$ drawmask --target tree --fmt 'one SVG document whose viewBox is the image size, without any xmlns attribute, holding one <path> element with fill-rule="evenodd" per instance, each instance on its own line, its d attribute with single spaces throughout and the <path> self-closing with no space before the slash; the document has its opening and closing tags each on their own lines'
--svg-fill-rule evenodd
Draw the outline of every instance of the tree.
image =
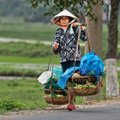
<svg viewBox="0 0 120 120">
<path fill-rule="evenodd" d="M 91 50 L 93 50 L 97 53 L 95 54 L 101 55 L 102 47 L 102 0 L 28 0 L 32 5 L 33 7 L 37 7 L 39 3 L 42 4 L 46 5 L 50 5 L 51 4 L 50 8 L 47 13 L 44 14 L 49 15 L 54 15 L 56 14 L 65 8 L 73 12 L 76 16 L 80 18 L 81 22 L 85 22 L 85 18 L 83 17 L 87 16 L 88 19 L 87 19 L 88 35 L 89 42 Z M 86 51 L 88 52 L 88 47 L 86 47 Z"/>
<path fill-rule="evenodd" d="M 79 17 L 82 10 L 83 9 L 85 10 L 85 14 L 89 16 L 93 19 L 95 19 L 94 13 L 92 11 L 92 5 L 94 5 L 98 4 L 99 0 L 27 0 L 30 4 L 31 2 L 32 7 L 33 7 L 35 8 L 39 6 L 39 4 L 43 4 L 45 6 L 50 6 L 49 11 L 44 14 L 50 15 L 54 15 L 63 10 L 63 9 L 67 9 L 71 11 L 72 11 L 72 13 L 76 15 L 78 17 Z"/>
<path fill-rule="evenodd" d="M 106 91 L 108 96 L 118 96 L 119 94 L 119 86 L 117 78 L 117 53 L 118 37 L 118 17 L 119 7 L 120 1 L 118 0 L 111 0 L 111 5 L 110 20 L 108 26 L 108 46 L 106 56 L 106 69 L 107 73 L 106 78 L 107 91 Z"/>
</svg>

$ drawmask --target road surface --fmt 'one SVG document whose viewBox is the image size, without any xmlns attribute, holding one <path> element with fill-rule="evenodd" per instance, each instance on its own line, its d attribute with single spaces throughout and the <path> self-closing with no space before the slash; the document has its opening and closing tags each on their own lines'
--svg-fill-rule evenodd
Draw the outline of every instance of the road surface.
<svg viewBox="0 0 120 120">
<path fill-rule="evenodd" d="M 39 112 L 37 112 L 33 114 L 18 114 L 14 115 L 2 116 L 1 115 L 0 120 L 120 120 L 120 104 L 116 104 L 112 105 L 103 106 L 95 107 L 86 107 L 78 108 L 75 110 L 71 112 L 72 111 L 67 111 L 66 109 L 54 110 L 47 110 Z"/>
</svg>

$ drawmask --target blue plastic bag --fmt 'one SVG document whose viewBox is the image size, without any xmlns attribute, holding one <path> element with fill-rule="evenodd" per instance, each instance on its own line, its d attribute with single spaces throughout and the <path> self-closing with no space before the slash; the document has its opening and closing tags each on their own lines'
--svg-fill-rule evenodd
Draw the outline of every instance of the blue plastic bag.
<svg viewBox="0 0 120 120">
<path fill-rule="evenodd" d="M 82 57 L 81 62 L 79 67 L 80 71 L 80 74 L 86 76 L 86 75 L 98 77 L 96 78 L 99 79 L 99 77 L 103 75 L 104 71 L 104 64 L 101 58 L 92 51 L 86 54 Z"/>
<path fill-rule="evenodd" d="M 57 84 L 63 89 L 64 89 L 67 83 L 69 78 L 72 76 L 75 71 L 79 70 L 79 67 L 69 67 L 60 77 L 58 80 Z"/>
</svg>

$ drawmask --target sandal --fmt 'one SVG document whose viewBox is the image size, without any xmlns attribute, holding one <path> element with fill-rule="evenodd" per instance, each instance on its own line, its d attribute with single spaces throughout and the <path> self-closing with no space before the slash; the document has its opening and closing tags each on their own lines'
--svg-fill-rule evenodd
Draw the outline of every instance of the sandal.
<svg viewBox="0 0 120 120">
<path fill-rule="evenodd" d="M 67 110 L 71 111 L 76 109 L 75 105 L 67 105 Z"/>
</svg>

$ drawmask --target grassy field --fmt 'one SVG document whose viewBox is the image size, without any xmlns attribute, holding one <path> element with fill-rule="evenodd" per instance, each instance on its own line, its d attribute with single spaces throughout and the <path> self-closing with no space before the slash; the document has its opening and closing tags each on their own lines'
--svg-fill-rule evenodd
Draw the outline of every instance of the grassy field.
<svg viewBox="0 0 120 120">
<path fill-rule="evenodd" d="M 52 41 L 53 39 L 54 34 L 56 27 L 56 26 L 49 24 L 33 23 L 26 23 L 22 22 L 16 23 L 17 22 L 13 23 L 8 23 L 4 22 L 6 23 L 0 23 L 0 35 L 1 37 L 16 38 L 25 39 L 34 40 L 38 40 L 42 41 L 40 40 L 44 41 L 42 40 L 48 41 Z"/>
<path fill-rule="evenodd" d="M 41 109 L 46 107 L 47 105 L 45 101 L 44 100 L 44 96 L 42 86 L 38 83 L 36 79 L 31 80 L 27 79 L 23 79 L 19 80 L 0 80 L 0 113 L 6 112 L 8 111 L 12 111 L 28 109 Z"/>
<path fill-rule="evenodd" d="M 44 96 L 43 86 L 39 83 L 38 83 L 37 79 L 21 79 L 17 80 L 16 79 L 12 80 L 0 80 L 0 114 L 2 114 L 9 111 L 27 110 L 39 109 L 38 110 L 46 108 L 49 105 L 45 103 Z M 76 100 L 76 104 L 79 104 L 84 103 L 84 98 L 82 97 L 77 97 Z"/>
</svg>

